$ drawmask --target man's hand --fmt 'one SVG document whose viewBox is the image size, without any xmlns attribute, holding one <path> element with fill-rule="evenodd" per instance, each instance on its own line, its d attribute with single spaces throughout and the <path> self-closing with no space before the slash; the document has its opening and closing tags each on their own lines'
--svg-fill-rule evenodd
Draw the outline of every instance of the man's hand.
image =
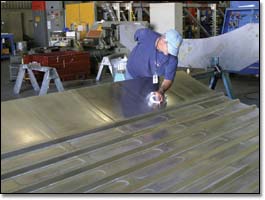
<svg viewBox="0 0 265 200">
<path fill-rule="evenodd" d="M 162 100 L 159 102 L 163 102 L 164 100 L 164 95 L 166 91 L 170 88 L 173 82 L 174 81 L 168 80 L 165 79 L 162 83 L 159 89 L 156 93 L 156 95 L 159 97 L 157 98 Z"/>
<path fill-rule="evenodd" d="M 158 102 L 159 101 L 161 104 L 164 100 L 164 95 L 162 94 L 158 91 L 154 92 L 155 95 Z"/>
</svg>

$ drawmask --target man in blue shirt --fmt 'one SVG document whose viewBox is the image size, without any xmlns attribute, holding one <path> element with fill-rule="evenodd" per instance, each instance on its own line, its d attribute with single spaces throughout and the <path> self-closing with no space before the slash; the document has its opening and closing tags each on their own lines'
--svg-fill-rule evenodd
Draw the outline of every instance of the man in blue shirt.
<svg viewBox="0 0 265 200">
<path fill-rule="evenodd" d="M 178 60 L 177 56 L 179 51 L 179 48 L 182 42 L 182 37 L 177 31 L 172 29 L 168 31 L 163 35 L 146 28 L 142 28 L 144 29 L 139 29 L 135 32 L 134 37 L 135 41 L 137 41 L 137 44 L 132 51 L 129 56 L 127 64 L 126 76 L 126 80 L 137 78 L 146 77 L 153 77 L 153 82 L 156 82 L 158 76 L 164 76 L 164 80 L 161 85 L 158 91 L 154 92 L 159 99 L 161 103 L 163 100 L 164 94 L 171 86 L 174 80 L 175 75 L 177 68 Z"/>
</svg>

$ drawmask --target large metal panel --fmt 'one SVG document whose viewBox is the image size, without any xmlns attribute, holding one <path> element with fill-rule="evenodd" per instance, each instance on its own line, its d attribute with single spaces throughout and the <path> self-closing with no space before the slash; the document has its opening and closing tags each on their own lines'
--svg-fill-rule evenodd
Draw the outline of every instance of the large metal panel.
<svg viewBox="0 0 265 200">
<path fill-rule="evenodd" d="M 217 36 L 208 38 L 200 39 L 184 39 L 182 44 L 180 48 L 179 57 L 179 66 L 185 67 L 200 68 L 206 68 L 211 66 L 211 58 L 217 56 L 220 58 L 219 63 L 221 67 L 225 70 L 232 71 L 240 71 L 246 67 L 258 61 L 259 59 L 259 24 L 251 23 L 230 32 Z"/>
<path fill-rule="evenodd" d="M 224 192 L 235 193 L 259 193 L 259 110 L 254 106 L 248 106 L 241 103 L 237 100 L 230 100 L 221 93 L 215 93 L 182 72 L 177 72 L 175 83 L 168 93 L 168 104 L 164 107 L 158 107 L 150 108 L 145 100 L 146 95 L 151 91 L 157 89 L 157 85 L 153 85 L 151 79 L 142 79 L 106 84 L 38 97 L 33 97 L 5 102 L 1 102 L 1 192 L 6 193 L 28 193 L 32 192 L 41 193 L 79 193 L 83 192 L 102 193 L 155 193 L 160 192 L 201 193 L 220 193 Z"/>
</svg>

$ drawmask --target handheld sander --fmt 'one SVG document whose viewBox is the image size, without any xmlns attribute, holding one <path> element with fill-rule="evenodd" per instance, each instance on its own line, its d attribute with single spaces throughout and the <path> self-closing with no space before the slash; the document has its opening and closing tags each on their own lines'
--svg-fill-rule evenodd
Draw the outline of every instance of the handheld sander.
<svg viewBox="0 0 265 200">
<path fill-rule="evenodd" d="M 154 107 L 159 107 L 167 104 L 167 97 L 165 94 L 164 98 L 165 99 L 161 102 L 159 98 L 156 94 L 155 92 L 151 92 L 147 95 L 146 99 L 148 106 L 153 108 Z"/>
</svg>

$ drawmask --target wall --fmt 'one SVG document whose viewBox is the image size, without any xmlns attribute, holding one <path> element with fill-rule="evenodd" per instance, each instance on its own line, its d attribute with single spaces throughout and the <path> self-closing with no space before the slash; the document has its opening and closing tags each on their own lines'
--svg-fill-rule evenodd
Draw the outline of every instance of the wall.
<svg viewBox="0 0 265 200">
<path fill-rule="evenodd" d="M 2 29 L 1 28 L 1 32 L 6 32 L 13 33 L 15 37 L 15 41 L 19 41 L 23 40 L 23 33 L 27 35 L 32 38 L 33 38 L 33 31 L 34 33 L 32 18 L 32 10 L 30 9 L 1 9 L 1 21 L 2 19 L 5 23 L 2 31 Z M 20 15 L 20 19 L 18 18 Z"/>
<path fill-rule="evenodd" d="M 150 6 L 150 23 L 154 28 L 154 30 L 160 33 L 163 33 L 170 29 L 176 29 L 181 35 L 183 32 L 183 7 L 182 3 L 151 3 Z"/>
</svg>

